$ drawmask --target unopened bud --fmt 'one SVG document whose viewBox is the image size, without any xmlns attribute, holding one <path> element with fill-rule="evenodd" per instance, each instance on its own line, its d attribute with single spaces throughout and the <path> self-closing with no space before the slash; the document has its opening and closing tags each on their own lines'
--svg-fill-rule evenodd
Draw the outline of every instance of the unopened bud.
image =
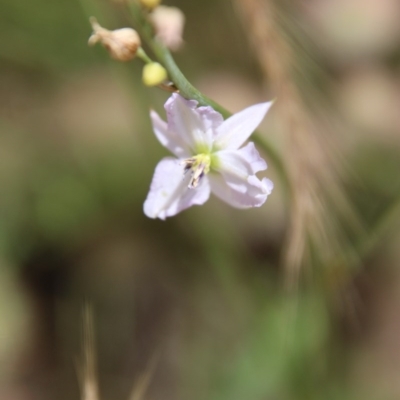
<svg viewBox="0 0 400 400">
<path fill-rule="evenodd" d="M 111 31 L 101 27 L 95 18 L 91 16 L 90 21 L 93 29 L 93 33 L 88 40 L 89 45 L 93 45 L 99 42 L 107 49 L 111 57 L 120 61 L 128 61 L 134 58 L 138 49 L 142 43 L 137 32 L 131 28 L 124 28 Z"/>
<path fill-rule="evenodd" d="M 168 48 L 174 51 L 179 50 L 183 43 L 182 35 L 185 21 L 185 17 L 182 11 L 176 7 L 158 6 L 150 15 L 150 19 L 156 33 L 156 37 Z"/>
<path fill-rule="evenodd" d="M 151 10 L 157 7 L 161 2 L 161 0 L 139 0 L 140 4 L 144 7 Z"/>
<path fill-rule="evenodd" d="M 160 84 L 167 79 L 168 75 L 166 69 L 160 64 L 156 62 L 151 62 L 153 63 L 146 64 L 143 69 L 142 77 L 143 83 L 147 86 L 156 86 Z"/>
</svg>

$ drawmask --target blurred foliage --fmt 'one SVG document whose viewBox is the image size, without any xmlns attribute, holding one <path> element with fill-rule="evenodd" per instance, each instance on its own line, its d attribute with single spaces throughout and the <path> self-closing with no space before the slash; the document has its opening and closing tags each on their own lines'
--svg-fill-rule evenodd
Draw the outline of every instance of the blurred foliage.
<svg viewBox="0 0 400 400">
<path fill-rule="evenodd" d="M 141 210 L 156 162 L 166 154 L 152 134 L 148 114 L 150 106 L 161 111 L 168 94 L 143 88 L 140 79 L 140 62 L 121 65 L 111 61 L 103 48 L 87 48 L 90 31 L 88 17 L 93 14 L 109 29 L 128 25 L 131 18 L 120 2 L 108 0 L 56 1 L 1 0 L 0 9 L 0 343 L 0 399 L 64 399 L 80 398 L 74 359 L 80 352 L 81 311 L 86 300 L 93 305 L 99 382 L 103 398 L 128 398 L 135 381 L 155 354 L 159 357 L 146 398 L 163 399 L 339 399 L 398 398 L 400 389 L 395 378 L 400 366 L 397 319 L 399 270 L 400 170 L 399 68 L 395 61 L 400 49 L 392 19 L 392 1 L 373 2 L 364 8 L 359 0 L 351 0 L 351 10 L 341 1 L 329 7 L 319 2 L 286 2 L 288 15 L 283 25 L 294 29 L 292 18 L 298 22 L 305 39 L 293 42 L 297 61 L 293 80 L 306 82 L 304 97 L 308 105 L 318 101 L 331 107 L 328 121 L 333 121 L 332 133 L 343 148 L 343 187 L 361 222 L 358 232 L 332 211 L 327 226 L 333 221 L 343 228 L 337 240 L 352 253 L 351 264 L 326 265 L 320 247 L 311 248 L 313 268 L 306 264 L 295 291 L 284 290 L 285 273 L 280 262 L 289 216 L 278 181 L 274 193 L 262 209 L 244 211 L 234 210 L 214 199 L 202 207 L 195 207 L 165 222 L 146 219 Z M 262 87 L 263 74 L 248 44 L 248 32 L 228 0 L 171 1 L 167 3 L 182 8 L 187 18 L 184 50 L 175 57 L 187 76 L 208 95 L 235 111 L 269 96 L 269 85 Z M 261 128 L 285 155 L 282 124 L 272 114 Z M 368 40 L 375 13 L 386 29 L 377 42 Z M 340 31 L 350 11 L 366 24 Z M 378 77 L 389 76 L 389 85 L 379 84 L 368 68 L 379 65 Z M 359 71 L 366 71 L 361 84 L 353 84 Z M 271 168 L 267 176 L 277 176 Z"/>
</svg>

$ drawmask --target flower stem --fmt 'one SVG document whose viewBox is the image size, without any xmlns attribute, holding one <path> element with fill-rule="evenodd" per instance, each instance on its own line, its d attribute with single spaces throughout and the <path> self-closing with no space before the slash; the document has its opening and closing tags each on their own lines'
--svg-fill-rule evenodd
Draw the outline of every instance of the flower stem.
<svg viewBox="0 0 400 400">
<path fill-rule="evenodd" d="M 140 47 L 139 48 L 137 51 L 136 56 L 142 60 L 145 64 L 149 64 L 153 62 L 149 56 L 146 53 L 143 49 L 144 48 Z"/>
</svg>

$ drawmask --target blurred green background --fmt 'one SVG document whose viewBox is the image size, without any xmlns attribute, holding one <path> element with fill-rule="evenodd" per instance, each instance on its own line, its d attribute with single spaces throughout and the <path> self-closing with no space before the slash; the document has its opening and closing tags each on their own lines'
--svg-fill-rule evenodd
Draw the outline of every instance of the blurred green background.
<svg viewBox="0 0 400 400">
<path fill-rule="evenodd" d="M 276 171 L 271 164 L 266 175 L 275 182 L 275 189 L 263 208 L 245 211 L 232 209 L 214 198 L 202 207 L 194 207 L 164 222 L 145 218 L 142 208 L 156 163 L 167 154 L 152 133 L 147 111 L 152 107 L 161 112 L 167 93 L 142 87 L 140 60 L 123 65 L 111 60 L 102 46 L 86 47 L 91 30 L 87 17 L 94 15 L 109 29 L 130 25 L 130 17 L 122 1 L 100 0 L 35 0 L 1 0 L 0 13 L 0 398 L 5 400 L 80 399 L 79 368 L 82 351 L 82 309 L 89 302 L 93 311 L 98 379 L 102 399 L 129 399 L 153 356 L 157 359 L 144 399 L 272 400 L 311 399 L 398 399 L 400 395 L 400 289 L 400 12 L 397 0 L 284 1 L 282 27 L 297 23 L 292 49 L 297 58 L 292 77 L 307 100 L 309 116 L 314 117 L 313 104 L 323 102 L 329 133 L 324 132 L 340 146 L 341 191 L 357 217 L 358 229 L 351 228 L 337 199 L 321 191 L 315 194 L 326 212 L 319 222 L 329 238 L 326 247 L 306 235 L 309 257 L 301 257 L 295 289 L 284 289 L 290 270 L 283 268 L 289 227 L 294 217 Z M 178 6 L 186 13 L 185 46 L 175 59 L 194 85 L 233 112 L 276 96 L 250 44 L 251 29 L 230 0 L 171 0 L 166 4 Z M 291 158 L 286 149 L 289 141 L 278 96 L 278 101 L 259 129 L 290 165 Z"/>
</svg>

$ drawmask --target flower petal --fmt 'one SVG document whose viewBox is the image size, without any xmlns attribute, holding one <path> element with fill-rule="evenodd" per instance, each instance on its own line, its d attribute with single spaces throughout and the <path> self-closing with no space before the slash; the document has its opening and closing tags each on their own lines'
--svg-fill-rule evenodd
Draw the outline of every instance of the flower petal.
<svg viewBox="0 0 400 400">
<path fill-rule="evenodd" d="M 257 104 L 247 108 L 233 115 L 223 122 L 217 130 L 217 135 L 215 139 L 214 148 L 232 150 L 238 149 L 249 137 L 261 122 L 273 103 L 273 101 L 270 102 Z"/>
<path fill-rule="evenodd" d="M 214 153 L 213 156 L 216 160 L 217 165 L 216 170 L 223 173 L 229 173 L 245 179 L 250 175 L 253 175 L 258 172 L 267 169 L 267 165 L 264 159 L 261 158 L 253 142 L 250 142 L 244 147 L 238 150 L 224 150 Z"/>
<path fill-rule="evenodd" d="M 230 205 L 237 208 L 243 208 L 260 207 L 266 200 L 273 188 L 273 182 L 266 178 L 260 180 L 254 175 L 248 176 L 248 179 L 241 179 L 231 175 L 209 174 L 209 180 L 212 192 L 218 197 Z"/>
<path fill-rule="evenodd" d="M 165 104 L 165 109 L 167 113 L 168 127 L 169 131 L 173 132 L 181 138 L 184 143 L 195 153 L 200 149 L 207 151 L 211 150 L 212 146 L 212 127 L 218 125 L 217 114 L 211 107 L 204 107 L 196 108 L 198 103 L 194 100 L 187 100 L 174 92 Z"/>
<path fill-rule="evenodd" d="M 144 203 L 144 213 L 151 218 L 158 218 L 163 219 L 175 215 L 181 211 L 194 205 L 200 205 L 204 203 L 208 200 L 210 193 L 210 189 L 207 177 L 203 178 L 198 186 L 194 189 L 189 189 L 188 186 L 190 178 L 190 174 L 184 175 L 183 168 L 179 160 L 169 157 L 161 160 L 156 167 L 151 184 L 150 190 Z"/>
<path fill-rule="evenodd" d="M 185 158 L 189 157 L 191 153 L 188 147 L 181 137 L 176 134 L 175 132 L 168 129 L 168 124 L 160 118 L 160 116 L 153 110 L 151 110 L 150 114 L 153 130 L 157 138 L 161 144 L 169 150 L 176 156 L 179 158 Z"/>
<path fill-rule="evenodd" d="M 216 131 L 216 130 L 224 121 L 224 120 L 221 114 L 213 109 L 212 107 L 208 106 L 197 107 L 198 112 L 201 116 L 205 131 L 211 130 Z"/>
</svg>

